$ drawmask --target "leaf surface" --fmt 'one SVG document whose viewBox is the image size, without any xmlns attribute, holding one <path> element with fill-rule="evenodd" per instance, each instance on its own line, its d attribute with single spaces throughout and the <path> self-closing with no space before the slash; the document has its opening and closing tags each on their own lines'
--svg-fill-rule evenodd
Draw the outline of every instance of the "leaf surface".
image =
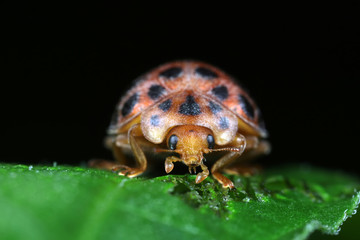
<svg viewBox="0 0 360 240">
<path fill-rule="evenodd" d="M 306 239 L 315 229 L 330 234 L 337 234 L 340 227 L 347 218 L 355 213 L 360 200 L 360 185 L 358 179 L 338 172 L 306 167 L 286 167 L 275 170 L 268 170 L 263 174 L 247 178 L 232 176 L 237 190 L 224 189 L 209 176 L 202 184 L 194 184 L 195 176 L 185 175 L 156 177 L 152 179 L 142 178 L 129 179 L 110 172 L 99 170 L 64 166 L 50 167 L 1 164 L 0 169 L 0 235 L 2 239 L 168 239 L 250 239 Z"/>
</svg>

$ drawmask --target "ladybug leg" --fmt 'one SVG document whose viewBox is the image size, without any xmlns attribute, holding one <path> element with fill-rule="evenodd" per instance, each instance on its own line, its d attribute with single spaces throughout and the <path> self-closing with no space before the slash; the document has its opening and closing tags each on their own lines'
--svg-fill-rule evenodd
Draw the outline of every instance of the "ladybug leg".
<svg viewBox="0 0 360 240">
<path fill-rule="evenodd" d="M 173 162 L 183 161 L 179 158 L 174 156 L 170 156 L 166 158 L 165 163 L 165 169 L 166 173 L 170 173 L 173 170 L 174 166 Z"/>
<path fill-rule="evenodd" d="M 231 188 L 231 189 L 235 187 L 232 181 L 230 180 L 222 174 L 220 172 L 225 166 L 231 163 L 237 158 L 241 155 L 240 154 L 235 152 L 231 152 L 225 155 L 216 162 L 213 166 L 211 170 L 213 177 L 220 183 L 221 183 L 224 188 Z"/>
<path fill-rule="evenodd" d="M 209 170 L 208 170 L 207 166 L 206 166 L 203 164 L 200 165 L 200 166 L 202 170 L 202 172 L 198 173 L 196 177 L 195 181 L 197 184 L 201 182 L 207 178 L 209 174 Z"/>
<path fill-rule="evenodd" d="M 128 141 L 133 152 L 135 157 L 137 167 L 130 167 L 126 165 L 122 164 L 117 165 L 113 166 L 112 170 L 114 171 L 118 171 L 119 176 L 120 175 L 124 175 L 131 178 L 137 176 L 141 174 L 146 170 L 147 166 L 147 161 L 145 155 L 135 137 L 138 136 L 142 136 L 141 127 L 140 129 L 140 124 L 136 124 L 129 129 L 128 134 Z M 120 151 L 114 151 L 115 155 L 120 163 L 122 158 L 124 160 L 123 156 L 119 155 Z M 118 138 L 116 144 L 117 146 L 121 146 L 122 142 L 122 138 Z"/>
<path fill-rule="evenodd" d="M 265 140 L 257 140 L 257 144 L 253 144 L 252 139 L 248 140 L 248 137 L 246 138 L 247 144 L 245 152 L 241 155 L 240 161 L 233 164 L 227 168 L 224 169 L 224 172 L 228 174 L 238 175 L 249 176 L 253 175 L 261 171 L 261 167 L 262 166 L 258 165 L 249 164 L 249 162 L 253 160 L 262 155 L 266 155 L 270 153 L 271 149 L 271 146 L 269 142 Z"/>
<path fill-rule="evenodd" d="M 123 146 L 129 146 L 128 141 L 128 139 L 126 133 L 124 137 L 124 135 L 118 135 L 117 137 L 111 136 L 106 137 L 104 142 L 106 147 L 113 150 L 113 153 L 115 160 L 116 158 L 116 162 L 108 160 L 102 159 L 91 159 L 88 164 L 89 167 L 103 169 L 110 170 L 114 170 L 117 166 L 126 164 L 126 158 L 122 150 Z M 121 149 L 120 147 L 116 145 L 121 143 Z"/>
<path fill-rule="evenodd" d="M 229 188 L 231 189 L 235 187 L 232 181 L 225 177 L 221 172 L 224 168 L 233 162 L 238 158 L 239 158 L 245 149 L 246 147 L 246 141 L 244 136 L 240 134 L 237 134 L 236 138 L 233 143 L 237 143 L 234 147 L 241 149 L 239 150 L 241 151 L 231 152 L 228 153 L 222 157 L 217 161 L 215 163 L 212 167 L 211 172 L 214 178 L 220 183 L 221 183 L 224 188 Z"/>
</svg>

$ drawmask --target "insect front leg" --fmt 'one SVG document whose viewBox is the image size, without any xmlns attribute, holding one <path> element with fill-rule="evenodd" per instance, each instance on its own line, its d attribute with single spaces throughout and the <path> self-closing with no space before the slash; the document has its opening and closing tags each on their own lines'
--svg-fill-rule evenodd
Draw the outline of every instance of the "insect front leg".
<svg viewBox="0 0 360 240">
<path fill-rule="evenodd" d="M 244 136 L 240 134 L 237 134 L 236 138 L 233 142 L 237 144 L 236 145 L 234 149 L 237 149 L 237 151 L 230 152 L 225 155 L 222 157 L 217 161 L 215 163 L 212 167 L 211 172 L 213 176 L 217 181 L 221 183 L 224 188 L 233 188 L 235 187 L 232 181 L 225 177 L 221 172 L 224 168 L 230 164 L 235 160 L 241 156 L 241 155 L 244 151 L 246 147 L 246 140 Z"/>
<path fill-rule="evenodd" d="M 174 156 L 170 156 L 166 158 L 165 163 L 165 169 L 166 173 L 170 173 L 173 170 L 174 166 L 173 162 L 183 161 L 179 158 Z"/>
<path fill-rule="evenodd" d="M 207 166 L 206 166 L 202 163 L 200 166 L 202 170 L 202 172 L 198 173 L 196 177 L 195 181 L 197 184 L 200 183 L 207 178 L 209 174 L 209 170 L 208 170 Z"/>
<path fill-rule="evenodd" d="M 114 157 L 116 160 L 116 162 L 108 160 L 102 159 L 91 159 L 88 164 L 89 167 L 102 169 L 111 170 L 120 165 L 126 165 L 127 159 L 124 153 L 123 152 L 123 147 L 120 148 L 120 147 L 115 144 L 120 144 L 123 146 L 129 146 L 127 135 L 123 135 L 114 136 L 110 136 L 106 137 L 104 142 L 106 147 L 112 150 L 113 152 Z"/>
<path fill-rule="evenodd" d="M 223 171 L 228 174 L 236 175 L 251 176 L 255 174 L 260 172 L 262 168 L 260 165 L 256 165 L 249 163 L 253 160 L 260 156 L 269 154 L 271 150 L 271 146 L 269 142 L 263 139 L 258 139 L 256 145 L 254 145 L 250 142 L 248 136 L 246 139 L 247 143 L 245 152 L 242 154 L 240 159 L 230 166 L 225 168 Z"/>
<path fill-rule="evenodd" d="M 136 163 L 136 167 L 130 167 L 124 164 L 115 165 L 112 170 L 114 171 L 118 171 L 119 176 L 120 175 L 125 175 L 130 178 L 135 177 L 141 174 L 146 170 L 147 166 L 147 162 L 146 157 L 135 137 L 138 136 L 142 136 L 141 127 L 140 129 L 140 124 L 136 124 L 129 129 L 128 134 L 128 141 L 133 152 Z M 116 146 L 121 146 L 123 139 L 119 137 L 116 141 Z M 117 160 L 121 162 L 122 155 Z M 118 157 L 116 153 L 115 151 L 115 157 Z"/>
</svg>

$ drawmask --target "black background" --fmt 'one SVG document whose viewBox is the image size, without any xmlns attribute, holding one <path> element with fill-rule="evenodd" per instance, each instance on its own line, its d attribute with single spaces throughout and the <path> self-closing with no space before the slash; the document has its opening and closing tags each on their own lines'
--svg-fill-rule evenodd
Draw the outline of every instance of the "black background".
<svg viewBox="0 0 360 240">
<path fill-rule="evenodd" d="M 2 162 L 35 163 L 81 164 L 92 158 L 110 158 L 112 154 L 103 147 L 103 141 L 115 104 L 133 79 L 162 63 L 178 59 L 198 59 L 214 64 L 236 77 L 248 88 L 262 110 L 273 147 L 272 154 L 261 161 L 268 166 L 297 162 L 358 173 L 359 128 L 357 115 L 359 110 L 358 83 L 360 75 L 359 8 L 358 4 L 328 5 L 263 5 L 257 4 L 236 6 L 206 3 L 197 5 L 184 2 L 175 3 L 171 5 L 144 5 L 138 2 L 132 6 L 103 5 L 99 6 L 3 6 L 1 36 L 3 41 L 1 55 L 1 145 L 0 158 Z"/>
</svg>

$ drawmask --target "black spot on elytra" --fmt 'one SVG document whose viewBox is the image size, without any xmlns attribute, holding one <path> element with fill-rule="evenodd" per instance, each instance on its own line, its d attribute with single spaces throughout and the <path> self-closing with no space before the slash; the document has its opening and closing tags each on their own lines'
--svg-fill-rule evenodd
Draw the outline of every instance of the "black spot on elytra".
<svg viewBox="0 0 360 240">
<path fill-rule="evenodd" d="M 150 119 L 150 121 L 151 125 L 155 126 L 159 126 L 160 122 L 159 116 L 157 115 L 152 115 Z"/>
<path fill-rule="evenodd" d="M 122 108 L 121 113 L 124 117 L 125 116 L 131 113 L 134 107 L 138 101 L 139 99 L 139 95 L 140 94 L 136 93 L 134 94 L 130 97 L 128 99 L 124 104 Z"/>
<path fill-rule="evenodd" d="M 227 117 L 221 117 L 219 123 L 220 128 L 223 129 L 228 129 L 229 127 L 229 121 Z"/>
<path fill-rule="evenodd" d="M 172 104 L 172 100 L 170 99 L 169 99 L 165 101 L 160 104 L 159 105 L 158 107 L 163 111 L 165 112 L 169 110 Z"/>
<path fill-rule="evenodd" d="M 182 72 L 182 69 L 179 67 L 172 67 L 170 68 L 166 70 L 165 70 L 159 74 L 160 77 L 164 77 L 167 78 L 172 79 L 176 78 L 180 76 Z"/>
<path fill-rule="evenodd" d="M 209 103 L 209 107 L 212 113 L 215 114 L 221 111 L 222 111 L 222 107 L 218 104 L 215 103 L 211 101 Z"/>
<path fill-rule="evenodd" d="M 165 88 L 164 87 L 160 85 L 155 84 L 153 85 L 149 88 L 149 89 L 148 93 L 147 93 L 149 97 L 153 100 L 155 100 L 159 98 L 165 91 Z"/>
<path fill-rule="evenodd" d="M 229 95 L 227 87 L 223 85 L 219 85 L 221 86 L 218 86 L 212 89 L 212 93 L 220 100 L 222 101 L 227 99 Z"/>
<path fill-rule="evenodd" d="M 255 112 L 253 107 L 249 101 L 246 97 L 240 94 L 239 93 L 238 100 L 241 107 L 244 112 L 249 118 L 254 119 L 254 114 Z"/>
<path fill-rule="evenodd" d="M 207 68 L 203 67 L 198 67 L 197 69 L 196 67 L 195 73 L 204 78 L 209 79 L 213 79 L 218 77 L 218 74 L 215 72 Z"/>
<path fill-rule="evenodd" d="M 185 102 L 181 104 L 179 109 L 179 113 L 185 115 L 193 115 L 191 116 L 199 115 L 201 112 L 200 106 L 196 102 L 193 96 L 189 95 L 186 98 L 186 102 Z"/>
</svg>

